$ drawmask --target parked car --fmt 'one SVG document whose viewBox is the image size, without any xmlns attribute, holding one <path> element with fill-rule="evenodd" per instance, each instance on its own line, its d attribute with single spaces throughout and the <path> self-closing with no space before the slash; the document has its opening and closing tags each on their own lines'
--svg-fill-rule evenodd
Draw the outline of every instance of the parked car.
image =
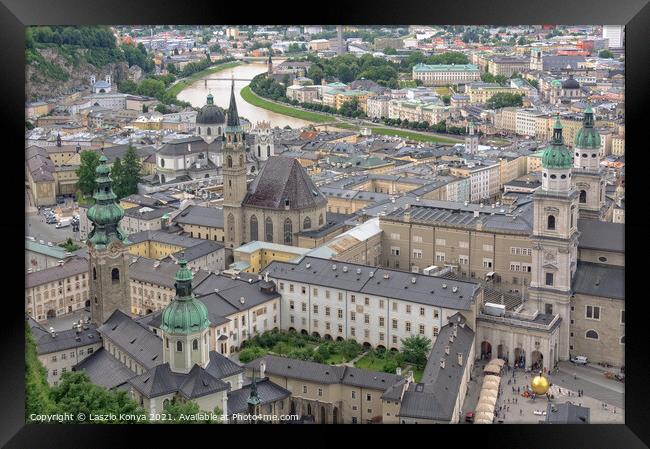
<svg viewBox="0 0 650 449">
<path fill-rule="evenodd" d="M 46 223 L 49 224 L 57 224 L 58 222 L 56 218 L 54 217 L 49 217 L 46 219 Z"/>
<path fill-rule="evenodd" d="M 588 364 L 588 358 L 585 356 L 577 356 L 570 359 L 571 362 L 580 365 L 584 365 Z"/>
<path fill-rule="evenodd" d="M 468 411 L 470 412 L 467 412 L 465 418 L 465 422 L 469 423 L 473 423 L 474 421 L 474 414 L 472 411 Z"/>
</svg>

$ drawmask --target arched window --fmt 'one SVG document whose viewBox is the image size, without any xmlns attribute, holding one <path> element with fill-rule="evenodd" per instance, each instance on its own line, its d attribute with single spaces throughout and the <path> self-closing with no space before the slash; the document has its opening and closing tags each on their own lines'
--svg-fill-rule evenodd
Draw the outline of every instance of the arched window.
<svg viewBox="0 0 650 449">
<path fill-rule="evenodd" d="M 271 153 L 270 145 L 267 145 L 267 157 L 270 157 L 270 151 Z"/>
<path fill-rule="evenodd" d="M 625 344 L 625 336 L 621 336 L 620 340 L 620 344 Z"/>
<path fill-rule="evenodd" d="M 177 341 L 176 348 L 177 351 L 180 352 L 183 350 L 182 343 L 181 341 Z"/>
<path fill-rule="evenodd" d="M 284 243 L 290 245 L 292 244 L 292 223 L 291 221 L 288 217 L 284 222 Z"/>
<path fill-rule="evenodd" d="M 549 215 L 547 219 L 547 229 L 551 230 L 555 230 L 555 218 L 553 215 Z"/>
<path fill-rule="evenodd" d="M 96 280 L 97 278 L 97 274 L 96 269 L 97 268 L 93 267 L 93 280 Z"/>
<path fill-rule="evenodd" d="M 258 221 L 255 215 L 252 215 L 250 219 L 250 241 L 254 241 L 258 240 Z"/>
<path fill-rule="evenodd" d="M 305 217 L 303 224 L 303 229 L 310 229 L 311 227 L 311 219 L 309 217 Z"/>
<path fill-rule="evenodd" d="M 594 330 L 588 330 L 585 335 L 586 338 L 591 339 L 598 340 L 599 338 L 599 337 L 598 333 Z"/>
<path fill-rule="evenodd" d="M 199 136 L 201 133 L 201 129 L 202 128 L 198 127 L 198 132 Z"/>
<path fill-rule="evenodd" d="M 209 126 L 207 129 L 207 135 L 210 136 L 211 134 L 211 129 Z"/>
<path fill-rule="evenodd" d="M 161 167 L 163 167 L 164 169 L 165 165 L 165 161 L 163 157 L 162 159 L 161 157 L 160 162 Z"/>
<path fill-rule="evenodd" d="M 218 130 L 218 134 L 221 135 L 222 134 L 221 127 L 219 127 Z"/>
<path fill-rule="evenodd" d="M 261 157 L 261 147 L 259 144 L 257 148 L 258 150 L 258 157 Z"/>
<path fill-rule="evenodd" d="M 242 167 L 244 166 L 244 157 L 245 156 L 241 155 L 239 157 L 239 166 Z"/>
<path fill-rule="evenodd" d="M 230 168 L 232 168 L 232 163 L 233 165 L 232 158 L 229 154 L 226 159 L 227 163 L 227 167 Z"/>
<path fill-rule="evenodd" d="M 272 221 L 270 217 L 267 217 L 265 221 L 265 239 L 268 243 L 273 241 L 273 225 Z"/>
<path fill-rule="evenodd" d="M 322 212 L 319 216 L 319 226 L 322 226 L 323 224 L 323 216 Z"/>
<path fill-rule="evenodd" d="M 113 268 L 111 272 L 111 278 L 113 283 L 118 283 L 120 279 L 120 275 L 119 270 L 118 268 Z"/>
<path fill-rule="evenodd" d="M 195 338 L 192 342 L 192 348 L 194 351 L 198 350 L 198 340 L 196 339 Z"/>
<path fill-rule="evenodd" d="M 574 224 L 574 217 L 575 209 L 574 205 L 571 209 L 570 214 L 570 227 L 573 228 Z"/>
<path fill-rule="evenodd" d="M 230 213 L 227 218 L 227 224 L 228 240 L 230 241 L 234 241 L 235 239 L 235 232 L 234 227 L 235 225 L 234 221 L 234 217 L 232 213 Z"/>
<path fill-rule="evenodd" d="M 580 190 L 579 198 L 579 202 L 582 203 L 586 203 L 586 191 L 584 190 Z"/>
</svg>

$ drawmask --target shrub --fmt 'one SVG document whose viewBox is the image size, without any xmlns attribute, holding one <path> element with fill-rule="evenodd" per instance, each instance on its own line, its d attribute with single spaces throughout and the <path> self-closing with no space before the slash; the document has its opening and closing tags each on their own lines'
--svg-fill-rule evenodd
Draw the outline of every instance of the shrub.
<svg viewBox="0 0 650 449">
<path fill-rule="evenodd" d="M 251 346 L 242 350 L 239 355 L 239 360 L 243 363 L 247 363 L 253 360 L 262 356 L 266 355 L 268 353 L 264 349 L 258 346 Z"/>
</svg>

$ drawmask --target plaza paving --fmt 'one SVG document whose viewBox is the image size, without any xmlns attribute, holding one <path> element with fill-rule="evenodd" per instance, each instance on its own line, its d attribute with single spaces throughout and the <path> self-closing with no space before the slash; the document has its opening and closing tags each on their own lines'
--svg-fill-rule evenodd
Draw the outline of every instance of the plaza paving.
<svg viewBox="0 0 650 449">
<path fill-rule="evenodd" d="M 589 368 L 579 367 L 583 370 L 575 370 L 577 379 L 573 379 L 573 374 L 562 373 L 562 366 L 559 373 L 548 376 L 552 384 L 550 392 L 555 398 L 550 401 L 556 404 L 570 402 L 590 408 L 590 422 L 594 424 L 603 423 L 603 424 L 624 423 L 623 393 L 613 390 L 616 386 L 617 381 L 609 381 L 600 373 L 604 380 L 612 383 L 611 388 L 608 384 L 597 385 L 581 377 L 582 371 Z M 545 415 L 535 415 L 536 411 L 546 411 L 548 399 L 544 397 L 535 399 L 522 397 L 521 394 L 530 383 L 536 373 L 526 373 L 520 369 L 512 375 L 513 371 L 504 371 L 497 403 L 497 408 L 502 407 L 495 422 L 500 419 L 507 424 L 525 424 L 537 423 L 545 419 Z M 467 395 L 462 410 L 462 422 L 467 411 L 473 411 L 477 404 L 483 380 L 483 368 L 486 362 L 482 361 L 476 363 L 472 373 L 472 380 L 469 385 Z M 577 389 L 581 389 L 585 392 L 584 396 L 578 398 Z M 601 399 L 604 395 L 612 400 Z M 520 393 L 516 392 L 516 387 L 520 387 Z"/>
</svg>

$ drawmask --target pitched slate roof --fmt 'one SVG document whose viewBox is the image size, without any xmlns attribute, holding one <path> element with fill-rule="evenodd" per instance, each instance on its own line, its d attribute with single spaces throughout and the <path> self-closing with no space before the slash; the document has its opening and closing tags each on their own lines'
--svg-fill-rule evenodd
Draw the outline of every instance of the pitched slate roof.
<svg viewBox="0 0 650 449">
<path fill-rule="evenodd" d="M 244 372 L 244 368 L 225 356 L 215 351 L 210 351 L 209 356 L 210 362 L 205 370 L 217 379 L 222 379 Z"/>
<path fill-rule="evenodd" d="M 266 373 L 286 377 L 314 382 L 322 384 L 342 384 L 385 391 L 392 387 L 403 379 L 400 375 L 372 371 L 346 366 L 335 366 L 271 355 L 267 355 L 252 361 L 244 365 L 245 368 L 259 371 L 260 362 L 264 361 L 266 365 Z"/>
<path fill-rule="evenodd" d="M 130 279 L 142 282 L 147 282 L 171 289 L 174 289 L 175 275 L 178 270 L 178 265 L 168 260 L 163 260 L 159 261 L 143 257 L 139 257 L 129 265 L 129 275 Z M 200 269 L 194 273 L 193 285 L 195 286 L 201 283 L 210 273 Z"/>
<path fill-rule="evenodd" d="M 182 395 L 189 399 L 200 397 L 220 391 L 228 388 L 228 384 L 210 374 L 204 369 L 198 365 L 194 365 L 181 384 L 179 390 Z"/>
<path fill-rule="evenodd" d="M 576 405 L 570 402 L 559 404 L 548 403 L 546 418 L 543 422 L 547 424 L 590 424 L 590 410 L 589 408 Z"/>
<path fill-rule="evenodd" d="M 131 378 L 136 375 L 111 354 L 103 348 L 101 348 L 86 358 L 74 367 L 74 371 L 81 371 L 85 372 L 93 383 L 108 389 L 114 388 L 124 384 Z"/>
<path fill-rule="evenodd" d="M 269 380 L 268 377 L 260 380 L 256 380 L 256 386 L 258 395 L 260 399 L 260 405 L 269 404 L 286 398 L 290 396 L 291 392 Z M 228 414 L 242 413 L 246 412 L 248 408 L 247 400 L 250 394 L 250 383 L 237 390 L 228 392 Z"/>
<path fill-rule="evenodd" d="M 572 283 L 572 290 L 576 293 L 616 299 L 625 299 L 625 268 L 622 266 L 616 266 L 578 261 L 576 271 Z"/>
<path fill-rule="evenodd" d="M 458 313 L 450 317 L 448 324 L 442 327 L 429 355 L 420 383 L 411 383 L 402 399 L 399 416 L 449 422 L 452 418 L 455 403 L 458 396 L 463 376 L 474 341 L 474 331 L 466 325 L 466 319 Z M 458 353 L 462 353 L 463 365 L 458 365 Z M 448 341 L 456 328 L 457 334 L 452 342 Z M 445 368 L 440 367 L 441 359 L 445 359 Z M 449 345 L 449 355 L 444 351 Z"/>
<path fill-rule="evenodd" d="M 160 364 L 163 360 L 162 349 L 163 346 L 162 339 L 151 332 L 143 325 L 135 321 L 130 317 L 118 309 L 97 329 L 103 338 L 110 340 L 127 353 L 136 361 L 145 368 L 149 369 Z"/>
<path fill-rule="evenodd" d="M 620 223 L 605 222 L 597 220 L 578 219 L 578 230 L 580 231 L 579 244 L 579 248 L 592 249 L 615 252 L 625 252 L 625 225 Z"/>
<path fill-rule="evenodd" d="M 69 349 L 84 347 L 101 342 L 100 335 L 95 325 L 91 323 L 83 325 L 88 329 L 82 329 L 79 334 L 74 328 L 55 332 L 55 337 L 51 336 L 50 332 L 30 317 L 29 318 L 30 327 L 35 341 L 38 354 L 48 354 L 63 351 Z"/>
<path fill-rule="evenodd" d="M 25 287 L 30 288 L 48 283 L 65 279 L 72 276 L 84 274 L 89 272 L 89 265 L 88 260 L 83 258 L 74 257 L 65 260 L 63 264 L 26 274 Z"/>
<path fill-rule="evenodd" d="M 204 152 L 216 152 L 220 151 L 221 145 L 221 141 L 217 140 L 209 144 L 204 141 L 201 137 L 196 137 L 192 136 L 192 137 L 177 139 L 163 144 L 161 148 L 155 151 L 156 153 L 162 156 L 184 156 L 188 154 Z"/>
<path fill-rule="evenodd" d="M 249 188 L 244 204 L 249 206 L 274 209 L 283 209 L 288 199 L 290 209 L 300 209 L 311 208 L 326 204 L 327 200 L 314 184 L 305 170 L 296 159 L 279 156 L 271 156 L 266 162 Z"/>
<path fill-rule="evenodd" d="M 185 224 L 219 228 L 223 228 L 224 224 L 223 209 L 221 208 L 191 205 L 177 215 L 172 221 L 181 225 Z"/>
</svg>

